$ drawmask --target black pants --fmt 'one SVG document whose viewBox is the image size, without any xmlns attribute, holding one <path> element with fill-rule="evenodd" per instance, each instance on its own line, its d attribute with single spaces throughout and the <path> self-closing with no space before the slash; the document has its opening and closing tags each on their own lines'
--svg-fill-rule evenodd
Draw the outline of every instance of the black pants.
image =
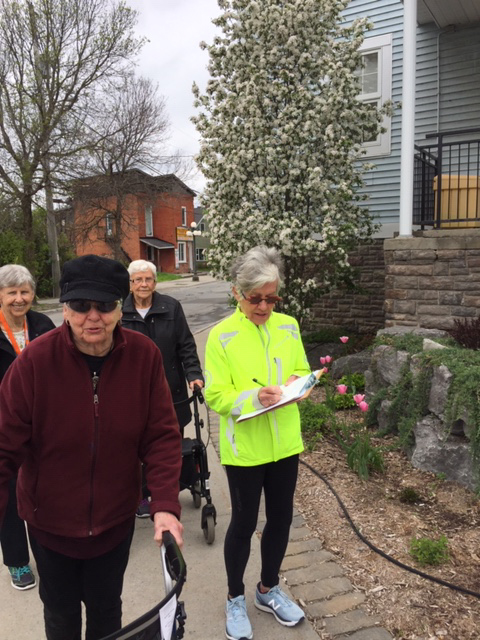
<svg viewBox="0 0 480 640">
<path fill-rule="evenodd" d="M 29 564 L 30 559 L 29 557 L 28 542 L 25 524 L 23 520 L 18 516 L 17 508 L 16 489 L 16 477 L 10 480 L 9 485 L 9 494 L 7 506 L 0 534 L 0 540 L 4 564 L 8 567 L 21 567 Z"/>
<path fill-rule="evenodd" d="M 86 640 L 98 640 L 120 629 L 121 625 L 122 605 L 121 597 L 124 573 L 127 566 L 133 531 L 133 527 L 127 538 L 111 551 L 93 559 L 75 559 L 55 552 L 39 544 L 32 535 L 31 546 L 37 565 L 40 582 L 39 593 L 44 606 L 44 615 L 46 635 L 47 640 L 81 640 L 81 602 L 84 602 L 86 609 Z"/>
<path fill-rule="evenodd" d="M 251 538 L 255 530 L 257 522 L 262 489 L 265 495 L 266 524 L 261 539 L 261 581 L 263 585 L 270 588 L 278 584 L 280 567 L 287 547 L 290 527 L 293 515 L 293 499 L 297 478 L 299 456 L 295 455 L 276 462 L 250 467 L 226 466 L 232 507 L 231 521 L 225 537 L 224 552 L 229 594 L 232 598 L 244 594 L 243 577 L 250 553 Z"/>
</svg>

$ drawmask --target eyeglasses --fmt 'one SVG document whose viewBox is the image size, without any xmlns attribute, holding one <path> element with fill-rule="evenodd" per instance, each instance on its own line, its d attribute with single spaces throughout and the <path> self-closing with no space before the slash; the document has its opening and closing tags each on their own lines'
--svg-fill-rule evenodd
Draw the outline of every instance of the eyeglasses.
<svg viewBox="0 0 480 640">
<path fill-rule="evenodd" d="M 267 305 L 271 305 L 276 303 L 282 301 L 281 297 L 275 295 L 271 296 L 267 296 L 264 298 L 261 296 L 256 295 L 247 297 L 243 292 L 241 292 L 244 299 L 248 302 L 253 305 L 259 305 L 263 301 L 265 301 Z"/>
<path fill-rule="evenodd" d="M 67 305 L 75 312 L 85 314 L 89 312 L 92 308 L 96 309 L 99 313 L 112 313 L 117 307 L 120 301 L 106 302 L 96 302 L 85 300 L 72 300 L 67 302 Z"/>
<path fill-rule="evenodd" d="M 149 277 L 143 278 L 138 277 L 130 280 L 130 282 L 131 282 L 137 285 L 144 283 L 149 285 L 153 284 L 155 280 L 154 279 L 153 277 Z"/>
</svg>

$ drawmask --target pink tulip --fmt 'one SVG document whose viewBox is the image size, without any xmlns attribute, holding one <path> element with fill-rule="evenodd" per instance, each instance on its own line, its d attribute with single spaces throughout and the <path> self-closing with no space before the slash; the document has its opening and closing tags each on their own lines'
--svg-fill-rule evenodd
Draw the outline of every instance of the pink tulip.
<svg viewBox="0 0 480 640">
<path fill-rule="evenodd" d="M 323 373 L 326 374 L 328 373 L 328 368 L 326 367 L 323 368 Z"/>
<path fill-rule="evenodd" d="M 326 358 L 324 357 L 320 357 L 320 362 L 323 366 L 324 365 L 326 364 Z"/>
<path fill-rule="evenodd" d="M 348 389 L 347 385 L 342 384 L 338 384 L 336 388 L 338 393 L 342 395 L 346 393 Z"/>
<path fill-rule="evenodd" d="M 342 336 L 341 338 L 340 336 L 340 341 L 345 344 L 346 343 L 348 342 L 349 338 L 348 336 Z"/>
<path fill-rule="evenodd" d="M 357 394 L 353 396 L 353 400 L 354 400 L 356 404 L 360 404 L 365 399 L 365 395 L 363 394 Z"/>
<path fill-rule="evenodd" d="M 331 356 L 327 355 L 326 357 L 325 355 L 325 360 L 327 364 L 331 362 L 334 359 Z"/>
<path fill-rule="evenodd" d="M 358 408 L 362 411 L 365 412 L 368 410 L 369 406 L 367 402 L 363 401 L 357 404 Z"/>
</svg>

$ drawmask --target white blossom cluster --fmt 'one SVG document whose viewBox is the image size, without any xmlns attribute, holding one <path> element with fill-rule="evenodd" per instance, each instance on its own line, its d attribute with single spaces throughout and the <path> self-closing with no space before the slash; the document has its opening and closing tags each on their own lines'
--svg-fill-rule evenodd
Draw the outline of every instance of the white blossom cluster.
<svg viewBox="0 0 480 640">
<path fill-rule="evenodd" d="M 374 225 L 367 209 L 360 206 L 362 140 L 380 130 L 380 114 L 377 109 L 358 101 L 359 87 L 356 71 L 362 64 L 358 49 L 369 26 L 364 18 L 347 27 L 343 23 L 341 13 L 349 0 L 218 0 L 223 13 L 214 22 L 223 32 L 211 45 L 201 44 L 208 51 L 210 79 L 203 94 L 195 84 L 193 88 L 198 115 L 192 118 L 201 137 L 201 147 L 197 162 L 207 180 L 203 204 L 210 227 L 211 247 L 208 252 L 208 261 L 215 273 L 225 278 L 233 258 L 258 244 L 277 247 L 284 257 L 286 269 L 283 309 L 301 320 L 305 318 L 315 298 L 349 273 L 348 252 L 361 240 L 372 235 Z"/>
</svg>

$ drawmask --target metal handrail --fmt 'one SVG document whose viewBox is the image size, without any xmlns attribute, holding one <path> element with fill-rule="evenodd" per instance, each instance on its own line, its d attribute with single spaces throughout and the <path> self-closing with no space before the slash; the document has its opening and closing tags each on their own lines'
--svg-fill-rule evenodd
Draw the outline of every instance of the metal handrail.
<svg viewBox="0 0 480 640">
<path fill-rule="evenodd" d="M 480 128 L 470 128 L 426 134 L 426 139 L 437 138 L 437 142 L 425 145 L 415 145 L 414 208 L 414 224 L 419 224 L 422 228 L 426 226 L 454 228 L 469 226 L 480 226 L 480 137 L 463 140 L 444 141 L 446 137 L 471 135 L 480 133 Z M 456 184 L 452 187 L 452 178 L 457 178 Z M 444 187 L 446 175 L 448 177 L 447 188 Z"/>
</svg>

